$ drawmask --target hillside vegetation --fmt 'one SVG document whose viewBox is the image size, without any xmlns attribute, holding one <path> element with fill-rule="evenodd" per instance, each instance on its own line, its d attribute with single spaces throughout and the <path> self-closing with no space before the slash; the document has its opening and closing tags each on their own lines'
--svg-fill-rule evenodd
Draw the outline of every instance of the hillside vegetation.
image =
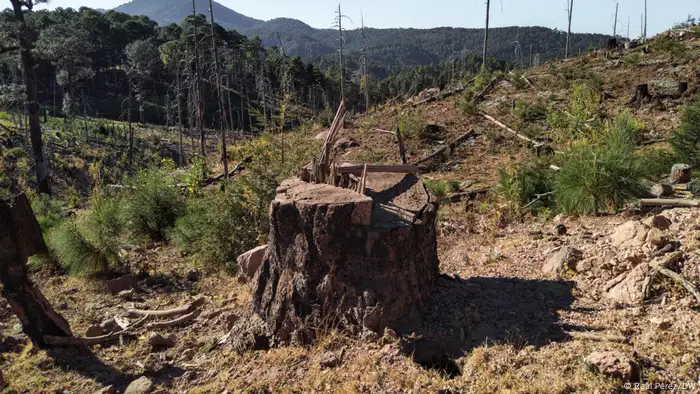
<svg viewBox="0 0 700 394">
<path fill-rule="evenodd" d="M 658 185 L 666 184 L 673 164 L 698 165 L 700 133 L 700 28 L 691 26 L 665 32 L 637 48 L 599 51 L 529 69 L 477 68 L 474 58 L 463 58 L 469 69 L 447 86 L 349 115 L 333 149 L 334 163 L 401 163 L 398 135 L 405 141 L 405 160 L 422 166 L 421 176 L 434 199 L 440 202 L 437 225 L 441 278 L 423 308 L 423 318 L 404 332 L 357 336 L 328 325 L 311 346 L 273 346 L 269 349 L 241 351 L 230 335 L 255 323 L 250 316 L 251 287 L 235 260 L 239 254 L 268 240 L 269 207 L 280 181 L 293 175 L 319 155 L 333 102 L 315 107 L 306 101 L 316 85 L 286 85 L 289 75 L 305 76 L 301 61 L 286 59 L 271 49 L 260 63 L 245 50 L 229 54 L 246 58 L 249 72 L 239 85 L 253 96 L 258 67 L 288 69 L 269 79 L 274 105 L 265 106 L 264 92 L 235 119 L 256 119 L 266 131 L 245 134 L 207 129 L 203 150 L 195 127 L 181 132 L 174 121 L 167 127 L 151 124 L 137 110 L 162 97 L 156 87 L 148 100 L 134 98 L 132 161 L 129 165 L 128 122 L 84 116 L 77 106 L 71 118 L 48 117 L 41 125 L 49 159 L 54 196 L 35 194 L 30 145 L 17 99 L 0 120 L 0 167 L 4 192 L 22 190 L 30 196 L 50 253 L 30 259 L 32 279 L 78 335 L 102 326 L 131 309 L 160 310 L 185 305 L 195 297 L 205 297 L 201 313 L 182 326 L 165 327 L 157 333 L 151 328 L 123 335 L 119 342 L 80 350 L 69 348 L 38 349 L 25 337 L 9 307 L 0 304 L 0 383 L 6 392 L 123 392 L 137 379 L 148 380 L 149 390 L 167 392 L 244 392 L 519 393 L 626 392 L 631 385 L 695 384 L 700 373 L 700 301 L 693 293 L 700 281 L 699 208 L 649 209 L 639 204 Z M 189 51 L 183 39 L 192 20 L 162 29 L 145 20 L 107 12 L 104 40 L 115 27 L 136 25 L 145 28 L 144 39 L 169 57 L 168 46 Z M 144 92 L 166 79 L 155 77 L 139 85 L 139 66 L 129 75 L 116 60 L 96 77 Z M 61 12 L 42 14 L 47 26 L 105 20 L 85 10 L 55 22 Z M 693 202 L 699 188 L 692 182 L 670 188 L 673 201 Z M 133 273 L 133 290 L 112 293 L 110 280 Z M 260 42 L 222 31 L 222 43 L 242 42 L 245 48 L 262 48 Z M 406 342 L 419 337 L 430 345 L 425 358 L 406 350 Z M 220 179 L 222 157 L 234 169 L 229 180 Z M 215 108 L 206 110 L 207 125 L 218 126 Z M 221 134 L 232 142 L 224 153 L 219 150 Z M 692 288 L 660 272 L 679 274 Z M 430 360 L 449 358 L 451 370 Z M 647 97 L 634 93 L 644 83 L 649 89 Z M 39 78 L 50 87 L 50 71 Z M 289 123 L 287 108 L 298 115 Z"/>
</svg>

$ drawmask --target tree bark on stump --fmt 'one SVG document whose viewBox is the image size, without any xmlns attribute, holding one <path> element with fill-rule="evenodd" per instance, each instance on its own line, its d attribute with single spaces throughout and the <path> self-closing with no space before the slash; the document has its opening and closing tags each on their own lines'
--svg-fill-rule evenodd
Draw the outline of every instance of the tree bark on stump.
<svg viewBox="0 0 700 394">
<path fill-rule="evenodd" d="M 341 328 L 356 333 L 365 329 L 380 333 L 387 327 L 397 329 L 403 319 L 421 311 L 423 301 L 430 292 L 439 274 L 435 225 L 437 207 L 431 203 L 422 182 L 414 175 L 370 174 L 367 178 L 368 197 L 350 190 L 322 184 L 309 184 L 297 179 L 284 182 L 271 206 L 269 244 L 259 271 L 254 280 L 253 309 L 266 323 L 274 343 L 311 343 L 319 329 Z"/>
<path fill-rule="evenodd" d="M 19 319 L 22 325 L 23 332 L 38 346 L 46 346 L 43 336 L 72 336 L 68 323 L 60 314 L 56 313 L 38 288 L 28 277 L 26 263 L 28 258 L 37 253 L 47 251 L 38 222 L 25 195 L 21 194 L 13 198 L 13 202 L 0 201 L 0 281 L 3 285 L 2 294 L 8 300 L 13 311 Z"/>
<path fill-rule="evenodd" d="M 628 105 L 630 105 L 638 108 L 646 101 L 648 101 L 651 97 L 649 91 L 648 84 L 641 84 L 636 86 L 634 96 L 629 100 Z"/>
<path fill-rule="evenodd" d="M 678 91 L 677 93 L 679 97 L 684 95 L 688 90 L 689 86 L 688 82 L 679 82 L 678 85 Z"/>
</svg>

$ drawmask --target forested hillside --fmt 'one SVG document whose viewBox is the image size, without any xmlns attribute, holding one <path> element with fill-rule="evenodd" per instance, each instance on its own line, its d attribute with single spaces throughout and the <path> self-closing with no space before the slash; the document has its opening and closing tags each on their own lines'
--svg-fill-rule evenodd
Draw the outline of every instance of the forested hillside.
<svg viewBox="0 0 700 394">
<path fill-rule="evenodd" d="M 366 29 L 367 52 L 374 77 L 381 78 L 416 66 L 433 64 L 471 54 L 480 54 L 483 41 L 483 28 L 462 28 L 442 27 L 430 29 Z M 287 18 L 279 18 L 264 22 L 243 16 L 215 2 L 214 9 L 218 23 L 229 29 L 234 29 L 249 37 L 260 36 L 264 45 L 282 46 L 288 55 L 301 57 L 306 61 L 313 60 L 323 71 L 335 63 L 338 41 L 338 31 L 330 29 L 316 29 L 298 20 Z M 552 59 L 563 58 L 567 32 L 541 27 L 506 27 L 490 29 L 490 56 L 518 65 L 530 65 L 530 52 L 542 62 Z M 133 15 L 146 15 L 162 25 L 180 21 L 192 13 L 192 3 L 188 0 L 163 1 L 134 0 L 115 9 Z M 591 48 L 599 48 L 608 37 L 600 34 L 573 34 L 571 38 L 572 53 L 586 52 Z M 344 33 L 347 53 L 359 53 L 364 43 L 359 26 L 348 22 L 343 26 L 349 30 Z M 208 9 L 208 1 L 198 0 L 196 4 L 198 12 L 205 13 Z M 328 14 L 328 21 L 331 26 L 334 15 Z M 348 65 L 351 72 L 358 69 Z"/>
</svg>

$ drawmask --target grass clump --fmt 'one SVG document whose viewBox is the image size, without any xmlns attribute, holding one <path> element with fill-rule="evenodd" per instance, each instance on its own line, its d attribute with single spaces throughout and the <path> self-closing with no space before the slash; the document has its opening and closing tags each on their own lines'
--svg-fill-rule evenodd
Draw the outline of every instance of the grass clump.
<svg viewBox="0 0 700 394">
<path fill-rule="evenodd" d="M 696 97 L 696 99 L 685 108 L 682 115 L 680 128 L 672 133 L 669 142 L 676 156 L 679 161 L 697 168 L 700 163 L 700 97 Z"/>
<path fill-rule="evenodd" d="M 545 162 L 540 162 L 536 161 L 530 164 L 523 164 L 507 169 L 503 168 L 499 169 L 499 180 L 496 188 L 497 194 L 504 198 L 508 205 L 509 210 L 514 211 L 520 211 L 522 207 L 528 206 L 529 210 L 534 212 L 540 209 L 551 207 L 554 201 L 551 192 L 553 188 L 553 173 Z"/>
<path fill-rule="evenodd" d="M 530 104 L 521 98 L 516 103 L 515 107 L 512 112 L 514 117 L 518 120 L 518 125 L 540 121 L 547 119 L 547 107 L 540 101 Z"/>
<path fill-rule="evenodd" d="M 447 196 L 450 194 L 458 192 L 460 188 L 460 182 L 452 180 L 439 180 L 431 179 L 424 182 L 426 187 L 430 193 L 435 197 L 439 199 Z"/>
</svg>

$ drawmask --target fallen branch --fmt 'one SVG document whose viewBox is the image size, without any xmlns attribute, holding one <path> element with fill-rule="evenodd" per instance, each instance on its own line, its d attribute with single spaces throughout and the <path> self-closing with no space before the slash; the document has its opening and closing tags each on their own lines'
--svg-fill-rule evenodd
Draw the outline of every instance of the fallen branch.
<svg viewBox="0 0 700 394">
<path fill-rule="evenodd" d="M 465 197 L 471 200 L 475 199 L 478 195 L 483 194 L 488 194 L 491 190 L 490 186 L 485 188 L 476 189 L 469 191 L 459 192 L 455 193 L 450 196 L 447 196 L 440 199 L 439 202 L 443 203 L 447 202 L 454 203 L 459 202 L 465 199 Z"/>
<path fill-rule="evenodd" d="M 700 302 L 700 292 L 694 284 L 684 278 L 679 274 L 664 267 L 662 263 L 652 263 L 652 266 L 658 273 L 670 278 L 681 284 L 687 291 L 691 293 L 698 302 Z"/>
<path fill-rule="evenodd" d="M 201 184 L 202 187 L 211 185 L 215 183 L 219 182 L 227 178 L 233 177 L 245 169 L 243 165 L 248 164 L 252 161 L 252 156 L 249 156 L 240 162 L 229 172 L 227 177 L 223 173 L 218 175 L 214 177 L 209 178 L 203 181 Z"/>
<path fill-rule="evenodd" d="M 338 174 L 348 174 L 361 175 L 365 169 L 367 173 L 418 173 L 421 169 L 414 165 L 389 165 L 363 164 L 361 165 L 353 165 L 341 166 L 337 168 Z"/>
<path fill-rule="evenodd" d="M 195 300 L 190 303 L 180 307 L 168 310 L 145 310 L 131 309 L 127 311 L 127 315 L 130 317 L 146 316 L 157 317 L 168 317 L 180 315 L 193 312 L 193 311 L 201 306 L 205 303 L 205 298 L 203 297 Z"/>
<path fill-rule="evenodd" d="M 499 75 L 493 79 L 492 80 L 481 92 L 474 97 L 473 102 L 474 104 L 478 104 L 482 101 L 484 96 L 490 92 L 493 89 L 497 83 L 501 81 L 503 77 Z"/>
<path fill-rule="evenodd" d="M 395 133 L 391 131 L 377 128 L 376 128 L 372 130 L 383 133 L 390 134 L 394 135 Z"/>
<path fill-rule="evenodd" d="M 150 329 L 162 329 L 180 325 L 191 321 L 198 317 L 201 312 L 201 309 L 196 309 L 192 312 L 172 320 L 161 322 L 157 322 L 149 323 L 146 327 Z"/>
<path fill-rule="evenodd" d="M 139 328 L 151 316 L 144 316 L 144 317 L 128 327 L 120 331 L 101 336 L 85 338 L 71 337 L 44 336 L 44 342 L 49 345 L 62 346 L 88 346 L 108 343 L 118 339 L 123 335 L 134 329 Z"/>
<path fill-rule="evenodd" d="M 419 166 L 422 164 L 427 162 L 440 155 L 449 149 L 451 153 L 457 146 L 458 146 L 470 137 L 476 134 L 471 130 L 463 134 L 458 137 L 447 145 L 439 149 L 433 153 L 414 164 L 414 165 Z"/>
<path fill-rule="evenodd" d="M 571 331 L 566 333 L 568 336 L 574 339 L 595 341 L 600 342 L 609 342 L 626 343 L 628 342 L 628 338 L 622 335 L 618 335 L 602 334 L 590 332 L 583 332 Z"/>
<path fill-rule="evenodd" d="M 525 210 L 539 201 L 543 198 L 554 194 L 553 190 L 552 192 L 545 193 L 541 194 L 537 194 L 535 199 L 521 208 L 521 210 Z"/>
<path fill-rule="evenodd" d="M 482 117 L 483 117 L 492 123 L 508 131 L 516 136 L 516 137 L 529 143 L 536 147 L 543 145 L 509 127 L 491 116 L 482 111 L 481 113 Z"/>
<path fill-rule="evenodd" d="M 696 200 L 674 199 L 640 199 L 639 202 L 642 207 L 700 207 L 700 201 Z"/>
</svg>

